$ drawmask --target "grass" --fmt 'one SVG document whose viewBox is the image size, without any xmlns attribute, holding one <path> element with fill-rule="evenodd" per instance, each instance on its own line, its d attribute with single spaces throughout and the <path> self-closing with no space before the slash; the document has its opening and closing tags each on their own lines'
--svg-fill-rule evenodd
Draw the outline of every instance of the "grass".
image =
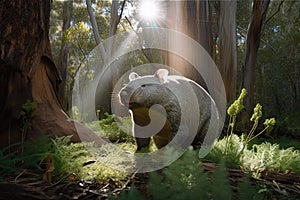
<svg viewBox="0 0 300 200">
<path fill-rule="evenodd" d="M 93 143 L 69 143 L 71 137 L 63 137 L 50 140 L 43 138 L 30 143 L 25 144 L 23 153 L 15 152 L 6 155 L 4 148 L 0 153 L 0 178 L 4 179 L 9 176 L 15 176 L 24 169 L 32 169 L 40 173 L 45 173 L 47 167 L 48 167 L 46 162 L 49 155 L 53 156 L 53 165 L 54 169 L 52 175 L 54 179 L 59 179 L 67 175 L 70 175 L 77 180 L 85 180 L 97 183 L 107 183 L 112 182 L 117 186 L 122 186 L 127 180 L 130 174 L 113 169 L 105 165 L 92 153 L 92 149 L 95 149 L 99 152 L 109 152 L 109 148 L 105 146 L 98 148 L 94 147 Z M 120 156 L 116 152 L 110 152 L 109 156 L 111 160 L 121 161 Z M 125 143 L 118 145 L 126 150 L 133 151 L 134 145 Z"/>
</svg>

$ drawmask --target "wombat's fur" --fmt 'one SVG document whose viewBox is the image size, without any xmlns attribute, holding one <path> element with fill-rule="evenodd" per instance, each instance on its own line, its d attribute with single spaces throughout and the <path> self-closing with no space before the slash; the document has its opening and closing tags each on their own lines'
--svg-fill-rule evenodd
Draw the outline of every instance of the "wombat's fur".
<svg viewBox="0 0 300 200">
<path fill-rule="evenodd" d="M 195 146 L 200 145 L 203 140 L 209 125 L 211 114 L 210 106 L 213 101 L 205 90 L 199 85 L 193 81 L 182 76 L 172 75 L 168 76 L 168 70 L 164 69 L 159 69 L 154 75 L 146 76 L 140 76 L 133 71 L 129 76 L 130 82 L 121 89 L 119 96 L 121 104 L 129 106 L 134 124 L 133 132 L 136 137 L 136 134 L 136 125 L 145 126 L 150 123 L 149 113 L 149 108 L 155 104 L 163 106 L 167 114 L 167 118 L 163 128 L 157 134 L 153 136 L 154 141 L 157 147 L 161 148 L 168 144 L 175 136 L 179 128 L 181 121 L 181 109 L 198 109 L 194 112 L 200 112 L 199 119 L 192 118 L 193 123 L 199 122 L 197 134 L 192 143 Z M 150 138 L 136 138 L 137 146 L 137 150 L 138 150 L 149 145 Z M 155 119 L 164 119 L 163 114 L 159 111 L 153 113 Z M 193 105 L 198 102 L 199 107 Z M 177 95 L 174 93 L 180 94 L 179 100 Z M 198 101 L 194 100 L 191 99 L 196 97 Z M 184 106 L 184 108 L 180 108 L 180 106 Z"/>
</svg>

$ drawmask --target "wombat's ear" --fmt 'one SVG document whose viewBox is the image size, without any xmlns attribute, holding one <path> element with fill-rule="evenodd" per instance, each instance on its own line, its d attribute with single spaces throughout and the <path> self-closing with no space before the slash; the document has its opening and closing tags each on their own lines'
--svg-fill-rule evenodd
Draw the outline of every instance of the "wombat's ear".
<svg viewBox="0 0 300 200">
<path fill-rule="evenodd" d="M 129 74 L 129 80 L 131 81 L 139 77 L 139 75 L 137 73 L 133 72 Z"/>
<path fill-rule="evenodd" d="M 167 77 L 169 73 L 168 70 L 164 69 L 160 69 L 156 71 L 155 76 L 158 77 L 158 78 L 160 82 L 160 83 L 164 83 L 167 82 Z"/>
</svg>

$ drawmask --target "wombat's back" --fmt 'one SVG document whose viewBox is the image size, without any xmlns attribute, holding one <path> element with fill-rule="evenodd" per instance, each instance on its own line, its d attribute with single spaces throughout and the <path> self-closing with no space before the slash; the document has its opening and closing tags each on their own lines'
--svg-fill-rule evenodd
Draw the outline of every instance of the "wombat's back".
<svg viewBox="0 0 300 200">
<path fill-rule="evenodd" d="M 196 136 L 195 137 L 192 144 L 194 146 L 200 146 L 207 132 L 209 126 L 211 115 L 211 106 L 214 102 L 213 100 L 203 87 L 191 80 L 181 76 L 172 75 L 168 77 L 168 80 L 173 80 L 171 81 L 176 82 L 181 85 L 186 85 L 187 83 L 192 87 L 182 88 L 183 97 L 184 96 L 185 96 L 187 100 L 187 104 L 184 106 L 188 106 L 192 108 L 188 110 L 195 110 L 195 112 L 198 112 L 194 109 L 199 109 L 198 111 L 200 115 L 199 119 L 194 119 L 194 122 L 199 124 Z M 198 106 L 197 106 L 193 104 L 196 101 L 193 101 L 189 98 L 194 98 L 192 97 L 197 97 Z M 193 102 L 193 103 L 189 103 L 190 100 Z M 190 91 L 190 89 L 193 89 L 193 91 Z M 192 96 L 191 92 L 194 92 Z"/>
</svg>

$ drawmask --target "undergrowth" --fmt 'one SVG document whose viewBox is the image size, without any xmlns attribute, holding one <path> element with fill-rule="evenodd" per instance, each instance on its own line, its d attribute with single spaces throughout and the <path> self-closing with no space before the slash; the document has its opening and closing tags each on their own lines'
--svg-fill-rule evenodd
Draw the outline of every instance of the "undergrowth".
<svg viewBox="0 0 300 200">
<path fill-rule="evenodd" d="M 243 108 L 243 100 L 246 94 L 246 90 L 244 88 L 237 100 L 229 107 L 227 111 L 229 118 L 229 124 L 225 137 L 215 142 L 211 150 L 206 158 L 211 161 L 217 163 L 224 159 L 227 167 L 241 169 L 251 171 L 255 176 L 259 176 L 260 172 L 267 170 L 277 172 L 282 172 L 284 173 L 293 172 L 300 175 L 300 152 L 291 147 L 286 149 L 281 149 L 279 145 L 266 142 L 259 144 L 251 144 L 250 148 L 247 147 L 252 141 L 265 132 L 268 133 L 272 130 L 275 124 L 275 118 L 267 119 L 263 123 L 265 127 L 260 131 L 256 131 L 259 121 L 262 116 L 262 106 L 258 103 L 253 111 L 253 114 L 250 120 L 254 124 L 248 133 L 244 133 L 240 136 L 234 135 L 234 128 L 236 124 L 237 115 L 240 113 Z"/>
<path fill-rule="evenodd" d="M 143 193 L 132 186 L 131 190 L 122 191 L 119 197 L 115 197 L 111 196 L 110 199 L 124 199 L 139 200 L 146 199 L 161 200 L 170 199 L 174 200 L 189 199 L 233 199 L 264 199 L 264 194 L 259 193 L 259 187 L 253 186 L 249 180 L 249 176 L 245 176 L 242 181 L 238 183 L 238 191 L 237 193 L 233 191 L 228 178 L 228 174 L 224 162 L 221 162 L 217 169 L 213 172 L 204 171 L 201 163 L 197 157 L 197 152 L 193 150 L 188 150 L 181 158 L 160 172 L 154 172 L 150 173 L 150 179 L 147 188 L 148 193 Z"/>
<path fill-rule="evenodd" d="M 130 133 L 132 128 L 131 129 L 132 124 L 131 119 L 128 117 L 120 118 L 116 118 L 116 116 L 114 115 L 110 115 L 107 113 L 105 113 L 105 118 L 100 120 L 101 121 L 96 121 L 85 124 L 90 128 L 98 135 L 102 137 L 107 138 L 112 142 L 116 143 L 125 142 L 134 143 L 134 138 L 127 133 Z"/>
<path fill-rule="evenodd" d="M 70 136 L 53 139 L 49 142 L 49 138 L 44 137 L 36 140 L 33 142 L 24 143 L 24 148 L 22 152 L 17 151 L 9 153 L 6 153 L 7 149 L 0 150 L 0 179 L 10 176 L 15 176 L 23 170 L 26 169 L 30 169 L 35 170 L 42 174 L 45 173 L 47 168 L 53 168 L 52 175 L 54 179 L 59 179 L 66 176 L 76 180 L 84 180 L 103 183 L 107 183 L 113 181 L 114 185 L 118 186 L 122 186 L 125 181 L 127 181 L 129 174 L 124 172 L 113 169 L 103 164 L 96 156 L 91 153 L 91 149 L 97 149 L 97 151 L 105 151 L 105 146 L 96 148 L 93 143 L 70 143 Z M 110 155 L 110 159 L 120 160 L 120 158 L 112 152 Z M 134 148 L 133 145 L 119 145 L 123 148 L 127 149 Z M 53 166 L 47 166 L 47 158 L 51 157 Z"/>
<path fill-rule="evenodd" d="M 66 145 L 69 141 L 69 137 L 65 137 L 63 138 L 56 138 L 53 142 L 55 149 L 54 156 L 55 170 L 57 176 L 61 175 L 70 174 L 75 175 L 77 179 L 81 180 L 82 179 L 89 181 L 98 182 L 108 182 L 112 180 L 116 185 L 121 184 L 127 178 L 128 174 L 111 168 L 105 165 L 97 159 L 97 157 L 91 153 L 91 149 L 95 149 L 93 143 L 77 143 Z M 99 147 L 98 151 L 99 150 L 105 147 Z M 111 154 L 111 159 L 114 159 Z"/>
</svg>

